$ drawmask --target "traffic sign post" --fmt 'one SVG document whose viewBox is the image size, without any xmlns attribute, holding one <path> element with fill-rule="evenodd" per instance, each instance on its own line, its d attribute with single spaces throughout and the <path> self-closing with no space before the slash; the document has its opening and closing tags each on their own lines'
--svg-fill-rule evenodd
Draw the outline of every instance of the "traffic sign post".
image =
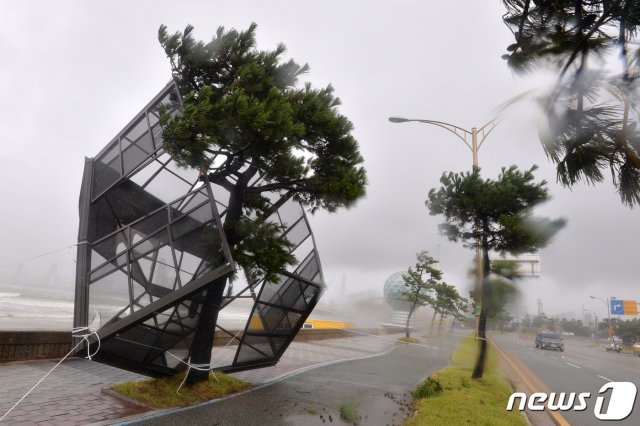
<svg viewBox="0 0 640 426">
<path fill-rule="evenodd" d="M 637 304 L 637 300 L 624 300 L 610 299 L 610 311 L 612 315 L 637 315 L 638 313 Z"/>
<path fill-rule="evenodd" d="M 612 299 L 614 300 L 610 300 L 610 311 L 612 315 L 624 315 L 624 307 L 623 300 L 622 300 Z"/>
</svg>

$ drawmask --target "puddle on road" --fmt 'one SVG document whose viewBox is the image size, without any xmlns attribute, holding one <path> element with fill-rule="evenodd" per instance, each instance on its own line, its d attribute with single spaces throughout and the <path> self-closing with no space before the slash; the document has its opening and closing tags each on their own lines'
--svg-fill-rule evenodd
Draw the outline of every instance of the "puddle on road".
<svg viewBox="0 0 640 426">
<path fill-rule="evenodd" d="M 411 397 L 408 395 L 398 395 L 387 392 L 384 395 L 372 396 L 354 404 L 357 410 L 358 418 L 355 422 L 348 423 L 340 418 L 340 414 L 339 407 L 329 407 L 318 410 L 310 410 L 305 413 L 292 414 L 287 416 L 284 420 L 286 424 L 312 426 L 345 425 L 401 425 L 404 419 L 408 417 L 412 412 L 410 407 Z"/>
</svg>

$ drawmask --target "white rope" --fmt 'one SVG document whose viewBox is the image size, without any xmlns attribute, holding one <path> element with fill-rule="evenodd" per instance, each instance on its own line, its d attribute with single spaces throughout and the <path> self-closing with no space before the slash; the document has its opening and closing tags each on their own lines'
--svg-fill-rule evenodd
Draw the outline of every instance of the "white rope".
<svg viewBox="0 0 640 426">
<path fill-rule="evenodd" d="M 81 243 L 76 243 L 62 248 L 45 253 L 28 258 L 24 259 L 0 266 L 0 269 L 8 268 L 19 264 L 28 262 L 34 260 L 69 249 L 73 247 L 77 246 L 81 244 L 86 244 L 86 242 L 79 242 Z"/>
<path fill-rule="evenodd" d="M 209 364 L 194 364 L 190 362 L 190 358 L 186 361 L 167 350 L 163 352 L 168 355 L 186 366 L 187 366 L 187 372 L 183 380 L 176 390 L 176 394 L 180 395 L 179 391 L 186 381 L 186 380 L 191 369 L 202 371 L 212 371 L 213 369 L 211 362 L 217 357 L 214 355 L 211 356 Z M 150 348 L 155 349 L 163 350 L 164 349 L 119 337 L 119 339 L 130 343 Z M 227 343 L 223 348 L 223 349 L 229 346 L 237 337 L 243 330 L 239 330 Z M 219 384 L 219 380 L 214 371 L 213 376 Z"/>
<path fill-rule="evenodd" d="M 179 391 L 186 381 L 190 371 L 192 369 L 199 371 L 212 371 L 211 364 L 192 364 L 189 357 L 189 361 L 185 362 L 185 361 L 179 359 L 179 361 L 187 365 L 188 367 L 187 372 L 183 380 L 176 390 L 176 395 L 181 395 Z M 219 384 L 219 380 L 216 376 L 214 372 L 213 376 Z M 167 353 L 177 359 L 174 355 L 167 351 Z M 213 359 L 213 357 L 210 358 Z"/>
<path fill-rule="evenodd" d="M 89 331 L 89 333 L 80 335 L 76 335 L 73 337 L 82 338 L 82 341 L 78 343 L 86 342 L 87 352 L 87 359 L 92 361 L 92 357 L 96 355 L 99 352 L 101 344 L 99 336 L 95 328 L 83 327 L 77 327 L 72 329 L 72 335 L 84 331 Z M 97 348 L 92 354 L 90 351 L 90 346 L 91 342 L 89 340 L 89 336 L 95 335 L 97 342 Z"/>
<path fill-rule="evenodd" d="M 215 359 L 215 355 L 211 356 L 209 364 L 192 364 L 190 361 L 190 356 L 187 362 L 174 355 L 169 351 L 165 352 L 180 362 L 188 366 L 187 372 L 183 380 L 176 390 L 176 394 L 180 395 L 179 391 L 186 381 L 190 371 L 192 368 L 199 371 L 212 371 L 213 367 L 211 366 L 211 362 Z M 242 331 L 243 330 L 239 330 L 227 343 L 223 348 L 224 350 L 228 347 L 231 342 L 233 342 Z M 213 371 L 213 376 L 219 384 L 219 380 Z"/>
<path fill-rule="evenodd" d="M 95 330 L 92 330 L 91 333 L 83 335 L 77 336 L 75 337 L 82 337 L 82 340 L 75 346 L 52 368 L 32 387 L 0 418 L 0 422 L 4 420 L 31 392 L 39 385 L 64 361 L 72 354 L 73 354 L 78 347 L 82 344 L 87 342 L 87 347 L 89 343 L 88 336 L 95 335 L 98 339 L 98 350 L 99 348 L 99 338 Z M 80 331 L 85 331 L 89 330 L 88 327 L 81 327 L 79 328 L 73 328 L 72 334 L 76 332 L 75 330 Z M 97 350 L 92 354 L 89 356 L 96 356 Z M 88 353 L 89 355 L 89 348 Z"/>
</svg>

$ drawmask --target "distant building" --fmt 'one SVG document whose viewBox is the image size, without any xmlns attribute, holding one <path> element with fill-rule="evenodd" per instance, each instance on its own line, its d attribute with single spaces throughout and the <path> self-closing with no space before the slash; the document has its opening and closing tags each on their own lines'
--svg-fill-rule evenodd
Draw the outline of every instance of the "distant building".
<svg viewBox="0 0 640 426">
<path fill-rule="evenodd" d="M 496 261 L 508 261 L 518 263 L 520 274 L 524 277 L 530 277 L 539 278 L 541 275 L 541 270 L 540 255 L 537 253 L 527 253 L 519 255 L 511 255 L 507 253 L 503 254 L 491 251 L 489 254 L 489 258 L 491 262 Z"/>
</svg>

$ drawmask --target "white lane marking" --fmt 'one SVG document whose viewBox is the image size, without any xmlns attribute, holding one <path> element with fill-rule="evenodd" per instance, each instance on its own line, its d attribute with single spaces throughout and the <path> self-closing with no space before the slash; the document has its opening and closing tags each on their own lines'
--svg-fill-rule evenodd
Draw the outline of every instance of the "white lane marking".
<svg viewBox="0 0 640 426">
<path fill-rule="evenodd" d="M 567 362 L 565 363 L 573 367 L 580 369 L 581 367 L 571 363 Z"/>
<path fill-rule="evenodd" d="M 613 381 L 613 380 L 603 376 L 599 375 L 596 376 L 600 378 L 601 378 L 607 381 Z"/>
<path fill-rule="evenodd" d="M 585 356 L 579 353 L 574 353 L 575 356 L 578 356 L 584 359 L 586 359 L 592 361 L 600 361 L 598 360 L 597 359 Z"/>
</svg>

